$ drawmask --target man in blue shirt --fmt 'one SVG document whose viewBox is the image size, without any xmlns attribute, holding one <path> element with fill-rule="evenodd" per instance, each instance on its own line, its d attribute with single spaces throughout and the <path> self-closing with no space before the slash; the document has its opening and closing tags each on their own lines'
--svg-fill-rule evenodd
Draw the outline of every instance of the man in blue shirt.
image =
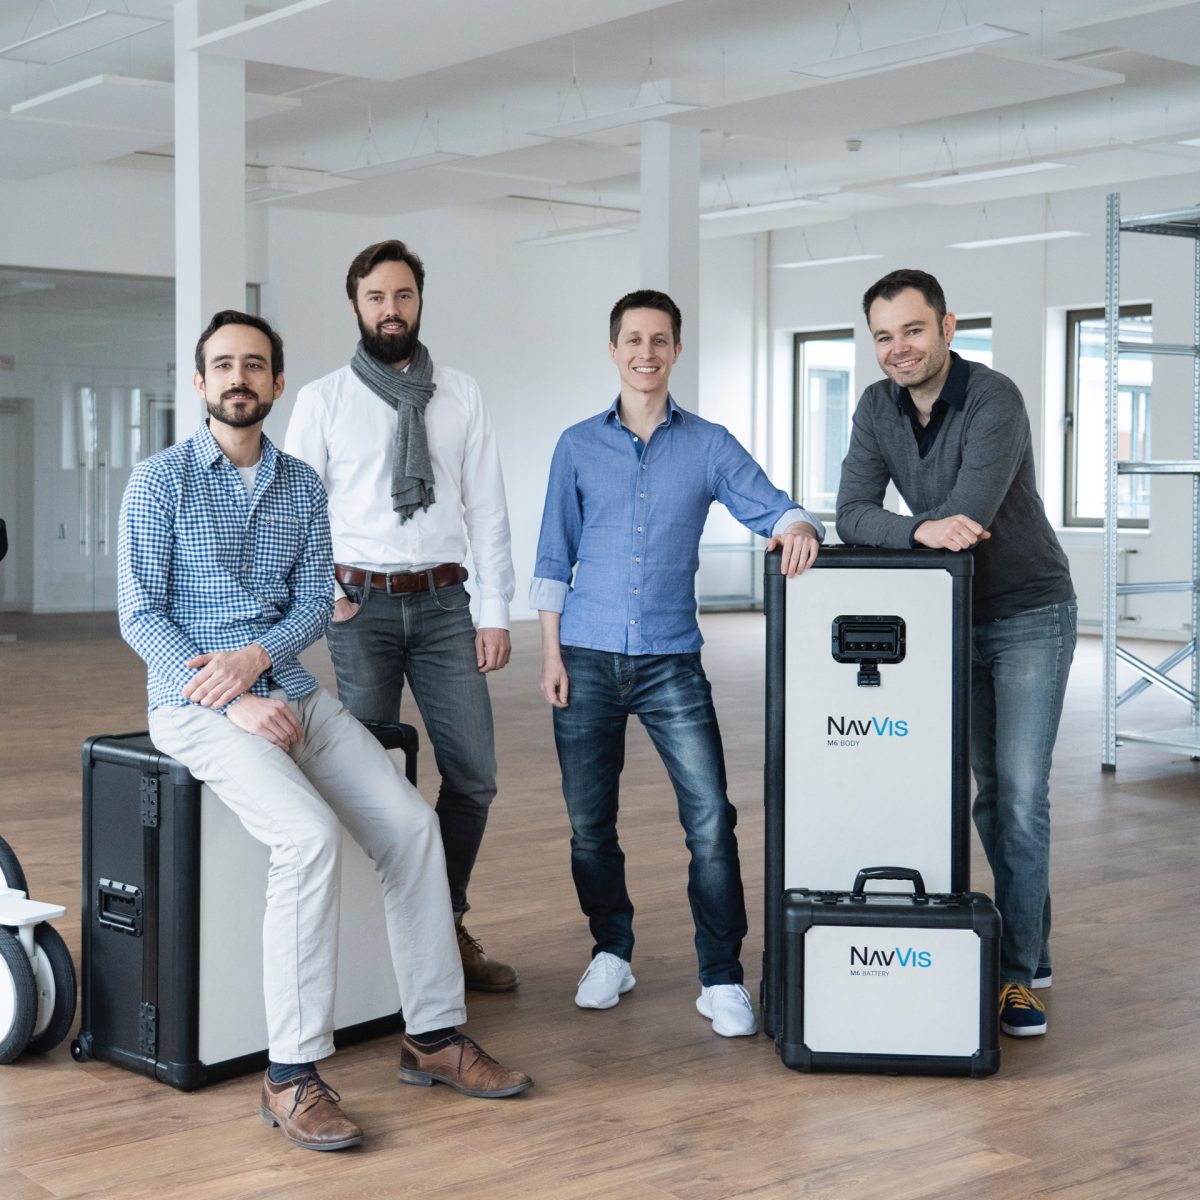
<svg viewBox="0 0 1200 1200">
<path fill-rule="evenodd" d="M 441 1081 L 473 1097 L 509 1096 L 530 1087 L 529 1077 L 503 1068 L 454 1027 L 464 1021 L 463 982 L 437 817 L 376 741 L 300 664 L 297 655 L 324 632 L 332 607 L 332 554 L 325 492 L 310 466 L 274 448 L 261 426 L 284 386 L 282 341 L 259 317 L 227 310 L 216 314 L 197 344 L 195 384 L 210 417 L 189 439 L 137 465 L 124 495 L 119 528 L 118 605 L 123 636 L 147 664 L 151 734 L 155 743 L 207 784 L 271 854 L 263 932 L 264 980 L 270 1065 L 262 1086 L 260 1115 L 298 1145 L 320 1151 L 358 1145 L 363 1133 L 339 1110 L 338 1097 L 319 1076 L 314 1062 L 333 1052 L 342 824 L 373 860 L 383 889 L 385 919 L 406 1027 L 401 1044 L 400 1081 L 422 1086 Z"/>
<path fill-rule="evenodd" d="M 572 873 L 594 940 L 592 961 L 579 982 L 575 1002 L 584 1008 L 610 1008 L 636 984 L 631 969 L 633 907 L 625 885 L 624 858 L 617 836 L 618 793 L 627 718 L 634 713 L 646 728 L 671 778 L 691 858 L 688 889 L 702 989 L 695 1006 L 722 1036 L 752 1035 L 757 1027 L 738 956 L 747 925 L 735 832 L 736 811 L 727 798 L 723 751 L 709 685 L 701 665 L 694 579 L 699 563 L 699 541 L 712 500 L 720 500 L 738 520 L 782 548 L 784 573 L 794 576 L 813 563 L 824 526 L 777 489 L 727 430 L 678 407 L 668 390 L 670 372 L 680 353 L 680 310 L 665 293 L 641 289 L 618 300 L 610 316 L 610 354 L 620 376 L 620 395 L 607 410 L 566 430 L 555 448 L 529 601 L 540 613 L 542 632 L 541 691 L 553 707 L 555 737 L 572 834 Z"/>
</svg>

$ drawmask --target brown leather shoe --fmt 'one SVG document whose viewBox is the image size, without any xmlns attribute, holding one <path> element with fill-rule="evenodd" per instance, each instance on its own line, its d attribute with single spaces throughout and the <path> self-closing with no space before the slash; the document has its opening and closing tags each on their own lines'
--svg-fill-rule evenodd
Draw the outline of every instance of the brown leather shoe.
<svg viewBox="0 0 1200 1200">
<path fill-rule="evenodd" d="M 279 1126 L 286 1137 L 295 1144 L 312 1150 L 325 1151 L 339 1150 L 360 1144 L 363 1138 L 362 1130 L 348 1119 L 339 1108 L 340 1096 L 313 1071 L 297 1079 L 274 1085 L 266 1074 L 263 1082 L 260 1112 L 263 1120 L 272 1127 Z"/>
<path fill-rule="evenodd" d="M 457 1032 L 430 1046 L 422 1046 L 406 1034 L 402 1035 L 399 1076 L 400 1082 L 417 1086 L 430 1086 L 436 1082 L 443 1083 L 466 1095 L 481 1098 L 497 1098 L 517 1095 L 532 1086 L 533 1080 L 523 1073 L 504 1068 L 468 1036 Z"/>
<path fill-rule="evenodd" d="M 478 941 L 464 927 L 459 920 L 456 924 L 456 932 L 463 969 L 465 986 L 470 989 L 485 992 L 507 992 L 515 989 L 519 983 L 518 973 L 513 967 L 489 958 Z"/>
</svg>

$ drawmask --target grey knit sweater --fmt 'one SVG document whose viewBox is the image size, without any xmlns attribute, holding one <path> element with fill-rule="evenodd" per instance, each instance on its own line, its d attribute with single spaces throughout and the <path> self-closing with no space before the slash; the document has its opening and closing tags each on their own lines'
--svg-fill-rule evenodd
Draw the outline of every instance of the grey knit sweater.
<svg viewBox="0 0 1200 1200">
<path fill-rule="evenodd" d="M 911 548 L 913 531 L 923 522 L 961 513 L 979 522 L 992 536 L 974 548 L 973 618 L 977 623 L 1067 600 L 1074 595 L 1068 562 L 1037 493 L 1029 423 L 1022 396 L 1011 380 L 986 366 L 955 356 L 942 395 L 949 409 L 926 458 L 921 458 L 909 416 L 902 409 L 905 391 L 886 379 L 866 388 L 855 411 L 850 448 L 843 464 L 837 502 L 837 530 L 844 543 L 895 548 Z M 881 507 L 889 480 L 893 480 L 914 516 L 900 516 Z"/>
</svg>

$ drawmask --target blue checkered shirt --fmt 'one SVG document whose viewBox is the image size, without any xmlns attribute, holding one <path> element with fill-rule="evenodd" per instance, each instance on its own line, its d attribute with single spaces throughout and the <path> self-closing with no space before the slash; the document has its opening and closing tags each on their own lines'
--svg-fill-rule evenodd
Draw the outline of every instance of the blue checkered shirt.
<svg viewBox="0 0 1200 1200">
<path fill-rule="evenodd" d="M 149 458 L 134 469 L 124 495 L 119 523 L 118 606 L 122 636 L 148 664 L 149 708 L 187 705 L 183 689 L 197 672 L 184 664 L 198 654 L 239 649 L 256 642 L 268 653 L 272 664 L 248 690 L 262 697 L 279 687 L 293 700 L 312 692 L 318 681 L 300 665 L 297 655 L 323 634 L 332 610 L 333 565 L 326 497 L 316 473 L 305 463 L 276 449 L 265 435 L 252 496 L 204 423 L 191 438 Z"/>
</svg>

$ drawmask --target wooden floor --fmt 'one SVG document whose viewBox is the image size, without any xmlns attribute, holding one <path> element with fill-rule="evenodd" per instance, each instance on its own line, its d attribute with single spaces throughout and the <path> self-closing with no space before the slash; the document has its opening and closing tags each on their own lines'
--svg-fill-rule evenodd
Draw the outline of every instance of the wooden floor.
<svg viewBox="0 0 1200 1200">
<path fill-rule="evenodd" d="M 538 1085 L 524 1097 L 494 1103 L 396 1085 L 394 1039 L 373 1041 L 338 1053 L 324 1071 L 369 1136 L 361 1150 L 320 1155 L 293 1148 L 257 1119 L 258 1078 L 244 1078 L 187 1095 L 102 1063 L 72 1063 L 65 1044 L 47 1058 L 0 1067 L 0 1200 L 54 1197 L 186 1198 L 519 1197 L 715 1200 L 726 1197 L 804 1198 L 1036 1197 L 1137 1200 L 1200 1196 L 1200 845 L 1200 763 L 1139 745 L 1123 748 L 1116 775 L 1099 771 L 1099 653 L 1095 639 L 1081 642 L 1054 769 L 1055 986 L 1048 995 L 1050 1033 L 1025 1043 L 1004 1039 L 1001 1073 L 985 1081 L 800 1075 L 781 1067 L 767 1038 L 721 1040 L 694 1011 L 695 973 L 682 841 L 661 768 L 640 731 L 631 733 L 621 822 L 638 922 L 637 988 L 610 1012 L 583 1012 L 572 1004 L 573 987 L 588 958 L 589 938 L 575 903 L 548 711 L 536 694 L 536 628 L 516 629 L 513 665 L 493 679 L 502 787 L 475 878 L 470 926 L 498 956 L 518 964 L 524 982 L 514 996 L 470 997 L 471 1031 L 499 1058 L 530 1071 Z M 37 898 L 70 906 L 60 928 L 75 953 L 79 946 L 79 745 L 88 734 L 144 728 L 143 670 L 103 618 L 16 618 L 0 613 L 0 633 L 16 632 L 19 641 L 0 644 L 0 832 L 19 854 Z M 743 959 L 756 993 L 761 951 L 762 617 L 737 613 L 706 618 L 706 658 L 725 735 L 733 798 L 737 806 L 752 930 Z M 1165 695 L 1145 709 L 1177 724 L 1185 710 Z M 432 795 L 435 769 L 428 753 L 421 760 L 422 783 Z M 973 883 L 990 891 L 989 876 L 977 850 Z M 331 674 L 321 645 L 308 656 L 324 679 Z"/>
</svg>

